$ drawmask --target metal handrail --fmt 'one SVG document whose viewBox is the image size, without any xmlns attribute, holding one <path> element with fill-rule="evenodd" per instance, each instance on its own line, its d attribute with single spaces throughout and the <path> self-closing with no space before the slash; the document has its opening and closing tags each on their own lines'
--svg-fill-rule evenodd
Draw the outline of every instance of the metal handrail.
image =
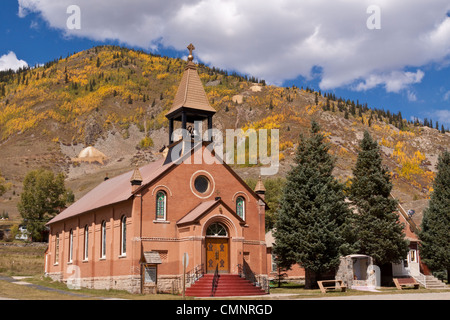
<svg viewBox="0 0 450 320">
<path fill-rule="evenodd" d="M 204 264 L 200 264 L 186 274 L 186 285 L 192 286 L 190 285 L 194 284 L 197 281 L 204 276 Z"/>
<path fill-rule="evenodd" d="M 250 268 L 246 262 L 245 260 L 243 265 L 239 264 L 237 265 L 238 269 L 238 273 L 240 277 L 250 281 L 252 284 L 263 289 L 266 293 L 270 293 L 270 286 L 268 278 L 260 275 L 256 275 Z"/>
<path fill-rule="evenodd" d="M 216 290 L 218 285 L 219 275 L 218 269 L 218 265 L 217 263 L 212 283 L 211 296 L 211 297 L 215 295 L 214 294 Z"/>
</svg>

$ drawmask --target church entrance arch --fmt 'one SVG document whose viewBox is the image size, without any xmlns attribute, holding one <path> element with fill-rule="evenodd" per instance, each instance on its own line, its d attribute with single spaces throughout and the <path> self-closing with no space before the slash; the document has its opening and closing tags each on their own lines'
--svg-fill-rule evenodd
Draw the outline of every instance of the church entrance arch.
<svg viewBox="0 0 450 320">
<path fill-rule="evenodd" d="M 225 225 L 219 222 L 214 222 L 207 228 L 206 233 L 206 273 L 214 273 L 217 267 L 219 273 L 229 273 L 229 234 L 228 230 Z"/>
</svg>

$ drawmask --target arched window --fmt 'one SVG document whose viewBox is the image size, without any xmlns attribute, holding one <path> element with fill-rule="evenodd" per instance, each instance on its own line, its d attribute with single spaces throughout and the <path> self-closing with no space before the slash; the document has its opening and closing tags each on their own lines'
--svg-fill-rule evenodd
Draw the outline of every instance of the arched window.
<svg viewBox="0 0 450 320">
<path fill-rule="evenodd" d="M 57 264 L 59 263 L 59 234 L 56 234 L 55 243 L 55 259 L 54 263 Z"/>
<path fill-rule="evenodd" d="M 226 228 L 221 224 L 219 223 L 212 223 L 208 228 L 206 232 L 206 236 L 219 237 L 227 237 L 228 235 Z"/>
<path fill-rule="evenodd" d="M 156 220 L 160 220 L 161 221 L 166 220 L 166 207 L 167 197 L 165 192 L 161 191 L 159 191 L 156 195 Z"/>
<path fill-rule="evenodd" d="M 88 253 L 89 235 L 89 228 L 87 224 L 84 229 L 84 260 L 88 260 Z"/>
<path fill-rule="evenodd" d="M 101 249 L 100 256 L 101 258 L 105 258 L 106 256 L 106 222 L 104 221 L 102 221 L 101 228 Z"/>
<path fill-rule="evenodd" d="M 242 196 L 238 196 L 236 200 L 236 212 L 238 216 L 244 220 L 245 220 L 245 200 Z"/>
<path fill-rule="evenodd" d="M 74 230 L 70 229 L 69 236 L 69 254 L 68 261 L 71 262 L 72 262 L 73 258 L 73 231 Z"/>
<path fill-rule="evenodd" d="M 120 252 L 122 256 L 125 256 L 126 254 L 126 216 L 123 216 L 121 219 L 121 243 Z"/>
</svg>

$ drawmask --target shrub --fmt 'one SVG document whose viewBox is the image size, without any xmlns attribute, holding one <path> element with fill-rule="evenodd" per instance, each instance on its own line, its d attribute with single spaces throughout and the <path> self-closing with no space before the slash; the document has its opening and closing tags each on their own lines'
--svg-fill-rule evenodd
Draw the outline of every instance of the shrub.
<svg viewBox="0 0 450 320">
<path fill-rule="evenodd" d="M 144 150 L 147 149 L 151 147 L 153 147 L 154 143 L 152 139 L 149 137 L 147 136 L 141 140 L 139 144 L 139 148 L 144 149 Z"/>
</svg>

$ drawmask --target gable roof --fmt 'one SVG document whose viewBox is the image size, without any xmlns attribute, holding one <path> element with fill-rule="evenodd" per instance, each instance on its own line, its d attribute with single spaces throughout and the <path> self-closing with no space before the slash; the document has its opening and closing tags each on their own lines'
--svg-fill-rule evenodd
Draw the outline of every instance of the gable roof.
<svg viewBox="0 0 450 320">
<path fill-rule="evenodd" d="M 131 199 L 135 193 L 137 193 L 148 186 L 156 179 L 173 167 L 177 166 L 181 162 L 192 155 L 196 148 L 192 146 L 191 151 L 187 152 L 178 159 L 163 158 L 159 160 L 146 165 L 139 169 L 142 180 L 141 186 L 133 191 L 130 182 L 136 174 L 136 168 L 130 171 L 116 177 L 104 181 L 81 198 L 48 222 L 47 225 L 60 221 L 97 209 Z M 268 208 L 267 203 L 256 194 L 225 162 L 222 162 L 224 167 L 247 189 L 252 196 L 261 201 L 266 205 L 266 209 Z M 203 147 L 207 145 L 211 142 L 202 142 Z M 212 153 L 215 157 L 219 158 L 213 151 Z M 230 209 L 222 202 L 226 206 L 230 212 L 234 212 Z M 209 209 L 205 208 L 202 212 Z"/>
<path fill-rule="evenodd" d="M 220 199 L 211 200 L 202 202 L 194 208 L 178 221 L 177 220 L 177 225 L 181 225 L 186 224 L 193 223 L 199 220 L 203 216 L 209 212 L 213 209 L 219 204 L 223 206 L 237 218 L 242 224 L 246 222 L 240 217 L 230 208 Z"/>
<path fill-rule="evenodd" d="M 104 181 L 81 198 L 51 220 L 46 224 L 51 224 L 96 209 L 127 200 L 131 198 L 133 194 L 130 179 L 134 176 L 135 170 L 133 170 L 116 177 Z M 140 168 L 140 171 L 143 183 L 149 183 L 152 181 L 171 167 L 172 163 L 165 164 L 163 158 Z"/>
</svg>

